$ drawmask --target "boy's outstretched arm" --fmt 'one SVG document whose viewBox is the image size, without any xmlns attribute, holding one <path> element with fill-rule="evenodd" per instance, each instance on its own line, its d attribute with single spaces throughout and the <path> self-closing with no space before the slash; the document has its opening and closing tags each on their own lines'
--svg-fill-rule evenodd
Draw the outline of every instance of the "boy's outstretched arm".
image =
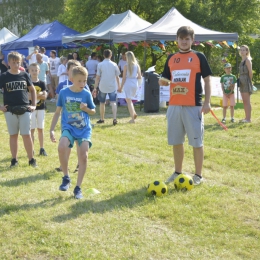
<svg viewBox="0 0 260 260">
<path fill-rule="evenodd" d="M 52 120 L 50 130 L 50 138 L 52 142 L 56 142 L 56 140 L 54 132 L 55 127 L 59 119 L 60 114 L 62 109 L 62 107 L 57 107 Z"/>
</svg>

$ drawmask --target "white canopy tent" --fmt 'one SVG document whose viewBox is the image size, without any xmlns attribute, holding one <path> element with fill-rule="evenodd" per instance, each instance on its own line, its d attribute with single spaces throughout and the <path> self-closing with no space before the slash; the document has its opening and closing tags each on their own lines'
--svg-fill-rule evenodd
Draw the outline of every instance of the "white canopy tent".
<svg viewBox="0 0 260 260">
<path fill-rule="evenodd" d="M 19 38 L 20 37 L 18 37 L 7 29 L 8 28 L 3 27 L 0 31 L 0 51 L 1 49 L 1 45 L 15 40 Z"/>
<path fill-rule="evenodd" d="M 115 32 L 113 35 L 113 42 L 128 42 L 137 41 L 158 40 L 172 41 L 176 40 L 177 30 L 182 26 L 189 26 L 193 28 L 195 33 L 195 41 L 205 41 L 209 40 L 224 41 L 222 40 L 231 41 L 238 41 L 238 33 L 227 33 L 215 31 L 205 28 L 189 20 L 182 15 L 176 8 L 172 7 L 163 17 L 156 22 L 150 26 L 141 30 L 133 32 Z"/>
<path fill-rule="evenodd" d="M 62 43 L 78 42 L 78 41 L 83 43 L 89 41 L 93 41 L 102 40 L 109 41 L 114 39 L 114 33 L 129 33 L 146 28 L 152 24 L 144 20 L 131 11 L 129 10 L 125 12 L 120 14 L 113 14 L 109 17 L 103 22 L 92 29 L 84 33 L 71 36 L 66 36 L 62 37 Z"/>
</svg>

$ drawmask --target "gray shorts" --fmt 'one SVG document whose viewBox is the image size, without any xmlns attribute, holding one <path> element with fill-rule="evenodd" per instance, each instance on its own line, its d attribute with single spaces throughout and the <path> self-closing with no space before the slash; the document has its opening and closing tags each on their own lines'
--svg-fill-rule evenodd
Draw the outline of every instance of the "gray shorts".
<svg viewBox="0 0 260 260">
<path fill-rule="evenodd" d="M 31 122 L 31 112 L 26 112 L 22 115 L 17 115 L 13 114 L 10 112 L 6 112 L 4 113 L 8 129 L 9 135 L 15 135 L 19 133 L 19 130 L 21 135 L 28 135 L 30 134 Z"/>
<path fill-rule="evenodd" d="M 197 148 L 203 146 L 204 124 L 204 120 L 203 115 L 201 112 L 201 106 L 193 106 L 195 107 L 187 106 L 169 106 L 166 114 L 167 118 L 168 142 L 169 145 L 176 145 L 183 144 L 185 140 L 185 135 L 187 134 L 190 145 Z"/>
</svg>

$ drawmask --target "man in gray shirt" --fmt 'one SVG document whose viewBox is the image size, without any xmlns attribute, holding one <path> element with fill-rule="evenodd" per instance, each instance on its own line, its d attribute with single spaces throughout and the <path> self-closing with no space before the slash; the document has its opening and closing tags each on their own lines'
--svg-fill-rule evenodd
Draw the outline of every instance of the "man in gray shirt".
<svg viewBox="0 0 260 260">
<path fill-rule="evenodd" d="M 117 118 L 116 120 L 117 112 L 117 90 L 119 90 L 120 86 L 119 78 L 120 72 L 118 67 L 116 63 L 111 61 L 112 54 L 111 50 L 107 49 L 103 51 L 104 60 L 98 64 L 95 82 L 94 88 L 94 92 L 99 85 L 99 89 L 98 98 L 100 102 L 100 120 L 97 121 L 98 124 L 103 123 L 104 123 L 105 107 L 106 95 L 108 94 L 109 97 L 113 115 L 113 125 L 117 125 Z"/>
</svg>

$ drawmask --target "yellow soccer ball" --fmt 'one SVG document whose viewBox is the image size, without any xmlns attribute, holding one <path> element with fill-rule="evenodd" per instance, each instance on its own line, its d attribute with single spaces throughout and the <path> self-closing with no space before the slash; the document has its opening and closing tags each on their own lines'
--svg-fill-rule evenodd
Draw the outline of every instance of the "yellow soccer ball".
<svg viewBox="0 0 260 260">
<path fill-rule="evenodd" d="M 150 195 L 157 196 L 161 197 L 160 196 L 167 194 L 168 190 L 167 186 L 164 182 L 159 180 L 158 182 L 157 180 L 153 182 L 148 185 L 147 192 Z"/>
<path fill-rule="evenodd" d="M 175 178 L 174 182 L 174 186 L 177 191 L 191 191 L 189 190 L 193 189 L 194 185 L 193 180 L 190 176 L 183 174 L 179 174 L 177 178 Z"/>
</svg>

